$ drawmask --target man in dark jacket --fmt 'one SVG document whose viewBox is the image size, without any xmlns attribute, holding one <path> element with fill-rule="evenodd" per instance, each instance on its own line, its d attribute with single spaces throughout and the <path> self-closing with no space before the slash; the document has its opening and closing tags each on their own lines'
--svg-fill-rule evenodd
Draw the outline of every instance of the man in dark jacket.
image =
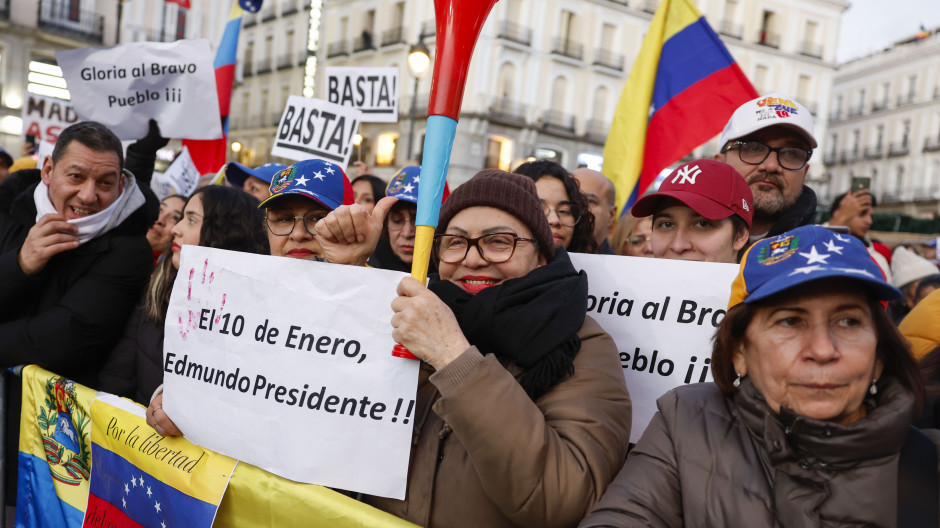
<svg viewBox="0 0 940 528">
<path fill-rule="evenodd" d="M 123 171 L 124 160 L 121 142 L 110 130 L 98 123 L 81 121 L 62 131 L 51 157 L 44 159 L 41 169 L 14 173 L 4 184 L 0 199 L 0 368 L 32 363 L 93 388 L 97 373 L 119 336 L 152 271 L 152 256 L 145 234 L 151 223 L 155 202 L 151 206 L 134 177 Z M 9 383 L 6 444 L 8 466 L 15 470 L 19 409 L 19 383 Z"/>
<path fill-rule="evenodd" d="M 730 164 L 746 179 L 753 193 L 754 216 L 751 231 L 751 242 L 776 235 L 794 228 L 812 223 L 817 203 L 815 192 L 804 184 L 812 151 L 818 144 L 813 134 L 814 122 L 809 110 L 797 102 L 782 94 L 771 94 L 747 102 L 736 109 L 720 137 L 721 151 L 714 159 Z"/>
</svg>

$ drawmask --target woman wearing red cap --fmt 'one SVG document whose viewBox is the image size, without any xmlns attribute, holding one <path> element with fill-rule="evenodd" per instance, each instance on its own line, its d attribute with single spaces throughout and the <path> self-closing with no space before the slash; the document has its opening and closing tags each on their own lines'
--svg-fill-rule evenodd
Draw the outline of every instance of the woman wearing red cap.
<svg viewBox="0 0 940 528">
<path fill-rule="evenodd" d="M 742 176 L 729 164 L 707 159 L 698 159 L 682 165 L 665 178 L 657 192 L 643 197 L 631 208 L 631 214 L 638 218 L 652 215 L 653 221 L 651 245 L 654 257 L 681 260 L 736 263 L 740 251 L 747 243 L 753 214 L 751 190 Z"/>
</svg>

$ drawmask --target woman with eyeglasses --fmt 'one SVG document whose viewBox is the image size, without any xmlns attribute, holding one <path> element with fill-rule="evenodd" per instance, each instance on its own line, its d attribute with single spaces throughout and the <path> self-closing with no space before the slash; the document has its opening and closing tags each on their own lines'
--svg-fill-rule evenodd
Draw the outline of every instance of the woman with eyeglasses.
<svg viewBox="0 0 940 528">
<path fill-rule="evenodd" d="M 652 228 L 652 217 L 648 216 L 640 218 L 634 216 L 627 210 L 620 218 L 611 239 L 611 246 L 617 254 L 626 256 L 647 257 L 653 257 L 651 242 Z"/>
<path fill-rule="evenodd" d="M 326 257 L 315 236 L 317 223 L 338 206 L 353 203 L 353 190 L 344 172 L 339 166 L 324 160 L 313 159 L 299 162 L 274 175 L 270 187 L 270 196 L 259 205 L 264 211 L 264 223 L 267 229 L 271 255 L 310 260 L 322 260 Z"/>
<path fill-rule="evenodd" d="M 623 462 L 629 438 L 631 409 L 615 343 L 585 312 L 588 279 L 574 269 L 565 250 L 557 248 L 531 178 L 492 169 L 484 170 L 455 190 L 443 205 L 433 247 L 440 273 L 427 287 L 408 276 L 399 283 L 399 297 L 393 301 L 392 336 L 422 361 L 416 404 L 415 426 L 406 500 L 367 496 L 364 502 L 423 526 L 471 527 L 574 526 L 591 509 Z M 353 244 L 371 238 L 380 222 L 371 217 L 371 229 L 348 229 L 350 208 L 340 208 L 317 227 L 326 248 L 341 240 Z"/>
<path fill-rule="evenodd" d="M 631 208 L 631 214 L 636 217 L 652 216 L 651 249 L 654 257 L 681 260 L 736 263 L 740 252 L 747 245 L 753 212 L 751 191 L 743 177 L 730 165 L 715 160 L 699 159 L 681 165 L 663 181 L 658 191 L 643 197 Z"/>
<path fill-rule="evenodd" d="M 589 253 L 597 253 L 597 243 L 593 236 L 594 218 L 586 198 L 581 193 L 577 182 L 566 169 L 557 163 L 545 160 L 523 163 L 513 172 L 530 177 L 535 183 L 544 214 L 549 222 L 555 247 L 561 247 L 570 252 Z"/>
<path fill-rule="evenodd" d="M 108 360 L 99 375 L 98 389 L 107 392 L 131 398 L 144 405 L 148 404 L 154 391 L 162 384 L 164 323 L 171 291 L 179 270 L 182 245 L 193 245 L 262 254 L 268 254 L 268 243 L 260 225 L 261 221 L 256 198 L 236 188 L 210 185 L 199 189 L 184 203 L 182 219 L 171 229 L 172 241 L 164 252 L 165 257 L 157 264 L 143 298 L 132 314 L 125 328 L 124 334 L 112 350 Z"/>
</svg>

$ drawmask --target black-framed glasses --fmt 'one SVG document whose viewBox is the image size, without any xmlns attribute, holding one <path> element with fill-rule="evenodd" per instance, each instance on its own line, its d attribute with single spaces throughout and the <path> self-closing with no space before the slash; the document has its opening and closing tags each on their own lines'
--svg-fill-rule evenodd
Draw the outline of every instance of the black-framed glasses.
<svg viewBox="0 0 940 528">
<path fill-rule="evenodd" d="M 553 208 L 543 202 L 542 205 L 543 212 L 547 219 L 553 210 L 560 221 L 559 222 L 562 226 L 569 227 L 575 226 L 581 218 L 581 212 L 579 207 L 575 204 L 571 202 L 560 202 L 557 207 Z"/>
<path fill-rule="evenodd" d="M 798 170 L 803 168 L 812 156 L 812 150 L 795 147 L 772 147 L 757 141 L 731 141 L 723 151 L 737 150 L 740 160 L 745 163 L 753 165 L 759 165 L 765 161 L 771 152 L 776 152 L 779 165 L 788 170 Z"/>
<path fill-rule="evenodd" d="M 278 236 L 289 236 L 292 232 L 296 225 L 297 220 L 301 220 L 307 233 L 311 235 L 315 235 L 315 227 L 317 223 L 324 218 L 323 212 L 318 210 L 311 210 L 301 216 L 294 216 L 291 211 L 283 210 L 267 210 L 265 218 L 265 224 L 271 233 Z"/>
<path fill-rule="evenodd" d="M 452 264 L 462 262 L 468 254 L 471 247 L 476 247 L 481 257 L 489 263 L 500 263 L 508 261 L 513 255 L 519 241 L 536 243 L 535 239 L 519 237 L 512 233 L 492 233 L 473 238 L 469 238 L 459 235 L 447 234 L 435 235 L 433 248 L 435 253 L 441 262 Z"/>
</svg>

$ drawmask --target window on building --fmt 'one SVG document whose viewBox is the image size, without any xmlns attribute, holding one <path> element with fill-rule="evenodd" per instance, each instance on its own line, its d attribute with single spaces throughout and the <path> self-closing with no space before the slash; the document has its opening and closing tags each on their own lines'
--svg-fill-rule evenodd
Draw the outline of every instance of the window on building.
<svg viewBox="0 0 940 528">
<path fill-rule="evenodd" d="M 293 28 L 287 29 L 284 33 L 284 45 L 285 53 L 287 54 L 291 53 L 294 49 L 295 30 Z"/>
<path fill-rule="evenodd" d="M 519 21 L 521 17 L 521 0 L 503 0 L 505 1 L 500 3 L 506 3 L 506 8 L 505 12 L 506 16 L 505 21 L 515 22 L 514 23 Z"/>
<path fill-rule="evenodd" d="M 907 148 L 908 146 L 911 127 L 911 120 L 905 120 L 902 125 L 902 131 L 901 144 L 902 148 Z"/>
<path fill-rule="evenodd" d="M 397 2 L 394 7 L 394 23 L 393 27 L 401 28 L 404 24 L 405 10 L 405 2 Z"/>
<path fill-rule="evenodd" d="M 759 43 L 764 44 L 775 45 L 776 36 L 775 31 L 775 12 L 765 10 L 762 15 L 761 24 L 761 29 L 759 37 Z"/>
<path fill-rule="evenodd" d="M 564 77 L 560 76 L 554 80 L 551 98 L 551 110 L 557 112 L 562 112 L 566 107 L 566 99 L 567 81 Z"/>
<path fill-rule="evenodd" d="M 755 87 L 759 93 L 765 93 L 768 80 L 768 67 L 764 65 L 759 64 L 755 66 L 754 83 Z"/>
<path fill-rule="evenodd" d="M 838 135 L 834 133 L 830 135 L 830 156 L 834 157 L 836 155 L 838 142 Z"/>
<path fill-rule="evenodd" d="M 857 155 L 860 149 L 860 130 L 856 128 L 853 132 L 853 147 L 852 152 Z"/>
<path fill-rule="evenodd" d="M 608 115 L 607 109 L 608 91 L 606 87 L 600 86 L 595 92 L 592 115 L 592 119 L 600 121 L 604 120 Z"/>
<path fill-rule="evenodd" d="M 738 2 L 735 0 L 727 0 L 724 7 L 724 11 L 723 20 L 730 22 L 734 22 L 737 18 Z"/>
<path fill-rule="evenodd" d="M 894 192 L 899 197 L 904 186 L 904 179 L 905 171 L 903 165 L 898 165 L 896 169 L 895 189 Z"/>
<path fill-rule="evenodd" d="M 494 168 L 506 171 L 511 171 L 510 165 L 512 157 L 512 148 L 513 144 L 512 140 L 498 136 L 489 136 L 487 146 L 487 151 L 484 168 Z"/>
<path fill-rule="evenodd" d="M 505 62 L 500 68 L 498 80 L 498 85 L 497 92 L 502 100 L 510 100 L 515 96 L 514 88 L 515 68 L 513 64 L 509 62 Z"/>
<path fill-rule="evenodd" d="M 572 39 L 573 35 L 575 14 L 569 11 L 562 10 L 559 23 L 558 34 L 559 38 L 566 40 Z"/>
<path fill-rule="evenodd" d="M 817 40 L 818 23 L 814 21 L 807 21 L 804 32 L 804 39 L 806 43 L 811 45 L 815 45 Z"/>
<path fill-rule="evenodd" d="M 275 53 L 273 41 L 274 43 L 273 35 L 265 35 L 265 58 L 271 58 Z"/>
<path fill-rule="evenodd" d="M 876 128 L 876 150 L 880 151 L 883 147 L 884 133 L 884 125 L 878 125 Z"/>
<path fill-rule="evenodd" d="M 341 41 L 345 41 L 348 37 L 348 28 L 349 20 L 347 16 L 343 16 L 340 20 L 339 25 L 339 33 Z"/>
<path fill-rule="evenodd" d="M 811 80 L 810 76 L 801 74 L 798 79 L 797 90 L 797 96 L 798 100 L 804 102 L 806 105 L 809 100 Z"/>
<path fill-rule="evenodd" d="M 76 22 L 80 21 L 81 9 L 81 0 L 68 0 L 68 20 Z"/>
<path fill-rule="evenodd" d="M 399 138 L 399 134 L 395 132 L 388 132 L 379 135 L 377 139 L 376 152 L 376 165 L 381 167 L 394 166 L 397 152 L 397 142 Z"/>
<path fill-rule="evenodd" d="M 614 49 L 614 43 L 616 28 L 613 24 L 604 23 L 602 27 L 601 35 L 600 48 L 606 51 L 610 51 Z"/>
<path fill-rule="evenodd" d="M 186 28 L 187 16 L 188 10 L 182 8 L 178 8 L 177 13 L 176 30 L 175 35 L 177 40 L 186 39 Z"/>
</svg>

